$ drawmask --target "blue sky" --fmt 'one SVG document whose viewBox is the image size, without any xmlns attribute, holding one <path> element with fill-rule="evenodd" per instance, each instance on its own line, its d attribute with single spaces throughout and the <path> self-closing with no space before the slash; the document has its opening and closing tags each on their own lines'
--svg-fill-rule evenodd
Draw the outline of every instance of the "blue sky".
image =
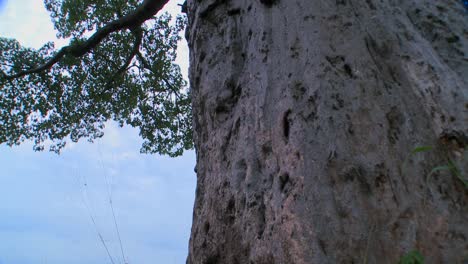
<svg viewBox="0 0 468 264">
<path fill-rule="evenodd" d="M 196 177 L 193 171 L 196 156 L 192 150 L 179 158 L 138 154 L 141 143 L 136 130 L 129 128 L 120 128 L 110 122 L 106 128 L 104 137 L 93 144 L 86 142 L 68 145 L 61 155 L 44 152 L 33 152 L 30 142 L 14 148 L 0 145 L 0 264 L 64 264 L 84 263 L 93 264 L 111 263 L 97 233 L 102 235 L 115 263 L 123 263 L 109 202 L 109 195 L 112 200 L 126 258 L 129 264 L 163 263 L 185 263 L 191 224 Z M 0 36 L 16 38 L 25 45 L 39 48 L 44 42 L 55 39 L 55 33 L 42 0 L 0 0 Z M 186 43 L 181 43 L 178 59 L 184 73 L 187 72 L 188 53 Z M 180 10 L 175 0 L 165 8 L 175 14 Z M 96 220 L 97 231 L 91 220 L 90 215 Z"/>
</svg>

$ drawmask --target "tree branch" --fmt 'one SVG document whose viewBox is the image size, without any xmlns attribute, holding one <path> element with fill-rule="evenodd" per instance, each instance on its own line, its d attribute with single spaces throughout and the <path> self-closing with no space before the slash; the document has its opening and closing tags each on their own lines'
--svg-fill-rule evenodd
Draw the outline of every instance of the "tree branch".
<svg viewBox="0 0 468 264">
<path fill-rule="evenodd" d="M 139 51 L 138 50 L 137 55 L 144 67 L 145 68 L 154 73 L 154 72 L 151 65 L 149 63 Z M 171 89 L 178 99 L 180 99 L 180 96 L 178 91 L 167 79 L 162 76 L 159 77 L 165 82 L 169 89 Z"/>
<path fill-rule="evenodd" d="M 125 29 L 133 30 L 138 27 L 147 20 L 151 18 L 160 11 L 169 0 L 144 0 L 143 3 L 132 12 L 120 18 L 109 23 L 95 32 L 88 40 L 81 44 L 73 45 L 69 45 L 62 48 L 51 58 L 43 64 L 35 68 L 29 70 L 25 70 L 13 75 L 7 75 L 6 78 L 10 80 L 24 76 L 29 74 L 38 73 L 49 69 L 66 55 L 71 55 L 75 57 L 80 57 L 87 53 L 97 46 L 100 42 L 112 33 L 118 31 Z"/>
<path fill-rule="evenodd" d="M 135 56 L 139 53 L 139 51 L 142 41 L 143 34 L 143 30 L 140 28 L 135 28 L 133 31 L 134 37 L 135 35 L 135 40 L 131 51 L 125 62 L 112 76 L 106 86 L 108 88 L 109 88 L 111 84 L 117 76 L 127 71 L 127 69 Z"/>
</svg>

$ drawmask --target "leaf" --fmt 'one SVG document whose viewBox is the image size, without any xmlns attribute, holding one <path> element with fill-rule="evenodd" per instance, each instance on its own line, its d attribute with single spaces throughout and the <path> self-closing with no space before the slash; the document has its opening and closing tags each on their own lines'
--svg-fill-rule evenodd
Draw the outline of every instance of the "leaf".
<svg viewBox="0 0 468 264">
<path fill-rule="evenodd" d="M 455 165 L 453 161 L 449 159 L 448 162 L 448 166 L 451 172 L 456 175 L 458 179 L 462 181 L 466 188 L 468 189 L 468 180 L 464 179 L 464 178 L 460 172 L 460 171 L 456 165 Z"/>
<path fill-rule="evenodd" d="M 426 179 L 430 179 L 433 174 L 439 171 L 450 170 L 450 167 L 446 165 L 442 165 L 440 166 L 434 167 L 427 176 Z"/>
<path fill-rule="evenodd" d="M 464 179 L 464 178 L 460 172 L 460 171 L 453 161 L 449 159 L 447 165 L 443 165 L 435 167 L 431 170 L 428 176 L 429 177 L 434 173 L 438 172 L 439 171 L 449 171 L 452 173 L 464 184 L 465 188 L 467 188 L 468 190 L 468 180 Z"/>
<path fill-rule="evenodd" d="M 402 256 L 399 262 L 399 264 L 424 264 L 424 259 L 423 255 L 420 252 L 416 250 L 413 250 Z"/>
<path fill-rule="evenodd" d="M 434 148 L 431 146 L 418 146 L 420 147 L 415 147 L 411 152 L 412 155 L 418 153 L 422 152 L 426 152 L 431 150 Z"/>
<path fill-rule="evenodd" d="M 443 165 L 435 167 L 430 171 L 429 175 L 430 175 L 434 173 L 439 171 L 448 170 L 450 171 L 451 169 L 452 168 L 448 165 Z"/>
<path fill-rule="evenodd" d="M 433 149 L 433 147 L 431 146 L 417 146 L 419 147 L 415 147 L 408 155 L 407 154 L 404 160 L 400 169 L 400 173 L 403 173 L 405 166 L 412 155 L 416 154 L 417 153 L 429 151 Z"/>
</svg>

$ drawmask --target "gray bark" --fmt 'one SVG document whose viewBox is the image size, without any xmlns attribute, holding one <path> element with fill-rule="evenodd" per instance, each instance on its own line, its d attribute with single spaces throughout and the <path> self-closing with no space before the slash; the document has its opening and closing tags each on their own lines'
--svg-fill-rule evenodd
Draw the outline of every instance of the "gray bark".
<svg viewBox="0 0 468 264">
<path fill-rule="evenodd" d="M 468 16 L 459 0 L 365 0 L 229 0 L 188 0 L 189 26 L 186 33 L 190 49 L 190 83 L 192 88 L 195 141 L 197 156 L 197 189 L 187 263 L 248 263 L 263 264 L 286 263 L 397 263 L 401 256 L 412 250 L 419 250 L 429 263 L 467 263 L 468 259 L 468 191 L 455 174 L 445 171 L 429 174 L 433 168 L 453 160 L 466 178 L 468 156 L 463 160 L 467 144 L 468 90 Z M 434 146 L 432 150 L 410 155 L 416 146 Z"/>
</svg>

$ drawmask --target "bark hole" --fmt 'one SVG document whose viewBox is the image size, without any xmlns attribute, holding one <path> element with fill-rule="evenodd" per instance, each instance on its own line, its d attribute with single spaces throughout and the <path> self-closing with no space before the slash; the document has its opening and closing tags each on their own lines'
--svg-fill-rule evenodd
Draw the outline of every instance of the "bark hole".
<svg viewBox="0 0 468 264">
<path fill-rule="evenodd" d="M 289 183 L 290 179 L 289 174 L 287 173 L 283 174 L 279 177 L 280 190 L 283 191 L 284 191 L 285 188 L 288 183 Z"/>
<path fill-rule="evenodd" d="M 371 0 L 366 0 L 367 4 L 371 10 L 376 10 L 376 8 L 374 4 Z"/>
<path fill-rule="evenodd" d="M 260 0 L 260 4 L 261 3 L 268 7 L 272 7 L 278 0 Z"/>
<path fill-rule="evenodd" d="M 231 9 L 227 11 L 227 15 L 229 16 L 233 16 L 241 14 L 241 9 L 239 8 L 234 8 L 236 9 Z"/>
<path fill-rule="evenodd" d="M 215 254 L 210 256 L 209 256 L 204 263 L 205 264 L 217 264 L 219 263 L 219 259 L 220 257 L 218 253 Z"/>
<path fill-rule="evenodd" d="M 272 151 L 271 141 L 268 141 L 268 142 L 262 145 L 262 154 L 265 156 L 267 156 L 271 154 L 273 150 Z"/>
<path fill-rule="evenodd" d="M 237 186 L 239 187 L 241 183 L 245 180 L 247 171 L 247 164 L 245 160 L 243 159 L 236 162 L 234 170 L 234 177 L 235 177 L 234 181 L 236 185 Z"/>
<path fill-rule="evenodd" d="M 325 255 L 329 255 L 327 253 L 327 246 L 325 241 L 321 239 L 320 240 L 319 238 L 318 243 L 322 251 Z"/>
<path fill-rule="evenodd" d="M 371 187 L 366 178 L 364 173 L 365 173 L 362 167 L 358 166 L 358 167 L 353 166 L 345 169 L 343 174 L 342 175 L 342 179 L 346 182 L 352 182 L 356 179 L 359 184 L 360 188 L 362 192 L 366 194 L 370 194 L 371 192 Z"/>
<path fill-rule="evenodd" d="M 266 214 L 265 216 L 266 211 L 266 207 L 263 201 L 258 209 L 259 216 L 258 214 L 258 229 L 257 238 L 260 239 L 262 238 L 265 230 L 266 222 Z"/>
<path fill-rule="evenodd" d="M 354 78 L 354 77 L 351 66 L 349 64 L 345 63 L 343 67 L 345 71 L 345 72 L 350 78 Z"/>
<path fill-rule="evenodd" d="M 391 108 L 391 110 L 386 114 L 386 118 L 389 126 L 387 136 L 390 143 L 395 144 L 397 140 L 398 141 L 400 133 L 400 129 L 404 122 L 404 118 L 400 111 L 395 106 Z"/>
<path fill-rule="evenodd" d="M 440 136 L 439 138 L 440 142 L 444 144 L 445 145 L 450 145 L 455 148 L 458 149 L 465 149 L 468 144 L 468 135 L 461 131 L 453 130 L 444 130 Z"/>
<path fill-rule="evenodd" d="M 210 229 L 210 224 L 207 220 L 207 223 L 206 221 L 203 227 L 203 230 L 206 235 L 209 231 Z"/>
<path fill-rule="evenodd" d="M 204 61 L 206 57 L 206 53 L 202 51 L 200 54 L 200 55 L 199 59 L 200 63 Z"/>
<path fill-rule="evenodd" d="M 383 187 L 387 182 L 388 175 L 387 174 L 388 172 L 386 168 L 384 163 L 380 163 L 375 166 L 375 172 L 377 175 L 375 179 L 374 180 L 374 186 L 377 188 Z"/>
<path fill-rule="evenodd" d="M 291 112 L 291 110 L 289 110 L 284 114 L 283 121 L 283 135 L 286 140 L 287 141 L 288 141 L 290 132 L 290 120 L 289 116 Z"/>
<path fill-rule="evenodd" d="M 233 197 L 231 197 L 226 208 L 226 213 L 227 221 L 230 225 L 231 224 L 234 222 L 235 218 L 235 201 Z"/>
<path fill-rule="evenodd" d="M 342 56 L 325 56 L 325 58 L 330 64 L 331 65 L 334 67 L 335 67 L 339 64 L 344 62 L 345 60 L 346 59 Z"/>
</svg>

